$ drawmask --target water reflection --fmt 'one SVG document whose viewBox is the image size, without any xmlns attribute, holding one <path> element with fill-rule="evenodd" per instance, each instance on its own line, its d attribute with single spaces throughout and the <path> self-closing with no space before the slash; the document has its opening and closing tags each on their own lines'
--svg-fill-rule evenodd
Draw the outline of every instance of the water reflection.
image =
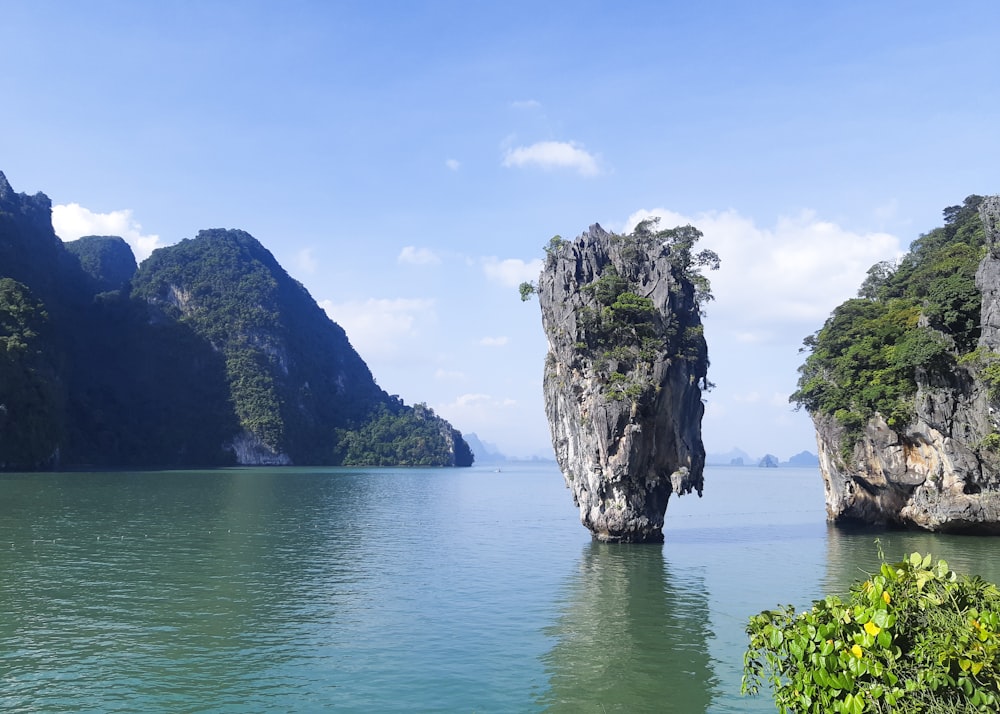
<svg viewBox="0 0 1000 714">
<path fill-rule="evenodd" d="M 675 571 L 664 562 L 663 547 L 646 545 L 611 545 L 594 542 L 584 548 L 576 575 L 570 580 L 557 622 L 545 632 L 556 643 L 543 657 L 551 688 L 540 698 L 547 712 L 620 712 L 651 711 L 695 713 L 707 711 L 716 684 L 708 654 L 709 612 L 704 580 L 698 573 Z"/>
<path fill-rule="evenodd" d="M 829 592 L 846 593 L 852 583 L 878 571 L 879 565 L 877 540 L 889 562 L 897 562 L 913 552 L 930 553 L 936 559 L 945 559 L 951 568 L 960 574 L 979 575 L 990 582 L 1000 582 L 1000 560 L 995 557 L 998 542 L 996 536 L 974 536 L 932 533 L 920 531 L 891 531 L 830 526 L 827 541 L 827 570 L 825 586 Z"/>
</svg>

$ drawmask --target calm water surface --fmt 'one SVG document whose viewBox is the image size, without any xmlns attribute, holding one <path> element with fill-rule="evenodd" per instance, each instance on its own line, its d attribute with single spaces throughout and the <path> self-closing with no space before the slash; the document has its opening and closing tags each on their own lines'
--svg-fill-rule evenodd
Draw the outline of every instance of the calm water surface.
<svg viewBox="0 0 1000 714">
<path fill-rule="evenodd" d="M 844 533 L 825 524 L 820 476 L 813 469 L 708 468 L 705 496 L 671 500 L 663 546 L 609 546 L 590 542 L 555 466 L 524 465 L 460 470 L 244 469 L 196 472 L 0 475 L 0 710 L 7 712 L 124 711 L 565 712 L 774 712 L 769 700 L 739 696 L 745 622 L 750 615 L 781 603 L 802 606 L 876 568 L 875 533 Z M 890 533 L 879 536 L 889 558 L 918 550 L 944 557 L 957 569 L 1000 581 L 994 539 Z"/>
</svg>

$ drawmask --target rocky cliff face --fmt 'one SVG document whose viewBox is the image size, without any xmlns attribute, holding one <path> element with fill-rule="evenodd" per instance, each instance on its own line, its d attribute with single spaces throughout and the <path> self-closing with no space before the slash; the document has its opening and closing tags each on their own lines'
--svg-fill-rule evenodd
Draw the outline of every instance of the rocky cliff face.
<svg viewBox="0 0 1000 714">
<path fill-rule="evenodd" d="M 691 266 L 704 260 L 707 251 L 692 259 L 691 248 L 700 233 L 690 227 L 656 233 L 643 224 L 631 236 L 612 235 L 596 224 L 572 243 L 553 238 L 537 288 L 549 348 L 544 371 L 544 398 L 556 457 L 579 510 L 582 523 L 600 540 L 616 542 L 661 542 L 664 516 L 671 494 L 702 493 L 705 454 L 700 431 L 703 408 L 700 391 L 706 384 L 708 358 L 700 320 L 699 301 L 705 297 L 692 280 L 701 278 Z"/>
<path fill-rule="evenodd" d="M 892 428 L 879 413 L 865 424 L 862 435 L 847 449 L 846 428 L 833 416 L 814 413 L 821 471 L 824 480 L 828 516 L 831 521 L 914 527 L 944 532 L 1000 533 L 1000 403 L 996 378 L 990 375 L 998 364 L 1000 345 L 1000 196 L 984 199 L 979 210 L 986 236 L 987 253 L 976 275 L 976 285 L 983 296 L 980 347 L 970 359 L 959 359 L 947 369 L 917 367 L 917 391 L 913 401 L 912 417 L 904 428 Z"/>
</svg>

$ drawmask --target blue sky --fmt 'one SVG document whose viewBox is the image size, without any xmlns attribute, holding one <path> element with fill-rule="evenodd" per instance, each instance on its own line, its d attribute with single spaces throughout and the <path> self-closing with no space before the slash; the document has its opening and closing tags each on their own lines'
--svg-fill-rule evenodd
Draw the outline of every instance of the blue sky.
<svg viewBox="0 0 1000 714">
<path fill-rule="evenodd" d="M 540 388 L 545 342 L 536 303 L 521 304 L 515 285 L 537 275 L 542 247 L 553 234 L 573 238 L 595 222 L 619 232 L 654 212 L 666 225 L 693 222 L 723 261 L 705 323 L 712 365 L 703 431 L 709 452 L 741 448 L 784 458 L 815 445 L 810 421 L 789 408 L 802 338 L 816 330 L 836 304 L 853 295 L 871 263 L 899 255 L 916 236 L 940 224 L 941 210 L 971 194 L 1000 193 L 1000 2 L 976 2 L 467 2 L 71 2 L 0 0 L 0 168 L 17 191 L 50 195 L 58 234 L 66 240 L 90 233 L 119 234 L 131 242 L 138 257 L 212 227 L 241 228 L 258 238 L 346 330 L 382 387 L 411 403 L 424 401 L 455 424 L 517 457 L 550 452 Z"/>
</svg>

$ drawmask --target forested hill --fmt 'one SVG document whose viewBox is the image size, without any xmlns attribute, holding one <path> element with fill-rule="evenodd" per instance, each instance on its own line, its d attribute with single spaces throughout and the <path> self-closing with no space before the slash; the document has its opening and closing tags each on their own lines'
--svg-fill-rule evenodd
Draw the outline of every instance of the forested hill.
<svg viewBox="0 0 1000 714">
<path fill-rule="evenodd" d="M 867 421 L 879 413 L 891 427 L 902 431 L 914 416 L 914 399 L 920 382 L 937 383 L 950 380 L 959 366 L 966 367 L 976 361 L 982 298 L 974 277 L 986 251 L 984 232 L 978 210 L 984 198 L 972 194 L 961 204 L 944 209 L 944 225 L 918 237 L 898 265 L 884 261 L 871 267 L 857 297 L 838 306 L 821 330 L 804 341 L 809 354 L 801 368 L 798 389 L 791 399 L 814 415 L 832 416 L 846 431 L 845 447 L 852 448 Z"/>
<path fill-rule="evenodd" d="M 52 230 L 49 198 L 14 193 L 0 172 L 0 468 L 171 467 L 233 464 L 425 465 L 468 466 L 473 457 L 462 435 L 424 405 L 410 407 L 381 390 L 343 331 L 253 237 L 239 230 L 204 230 L 195 238 L 157 251 L 137 268 L 132 252 L 121 238 L 93 236 L 63 244 Z"/>
</svg>

